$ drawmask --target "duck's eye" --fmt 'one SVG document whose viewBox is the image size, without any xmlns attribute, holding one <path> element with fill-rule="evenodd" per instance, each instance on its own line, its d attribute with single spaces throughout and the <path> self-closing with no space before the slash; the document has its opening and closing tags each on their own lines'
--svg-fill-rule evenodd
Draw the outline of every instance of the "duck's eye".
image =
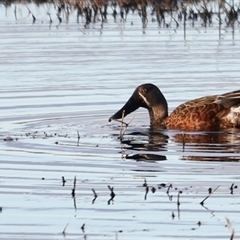
<svg viewBox="0 0 240 240">
<path fill-rule="evenodd" d="M 144 92 L 142 93 L 147 93 L 147 89 L 145 88 L 144 87 L 142 91 Z"/>
</svg>

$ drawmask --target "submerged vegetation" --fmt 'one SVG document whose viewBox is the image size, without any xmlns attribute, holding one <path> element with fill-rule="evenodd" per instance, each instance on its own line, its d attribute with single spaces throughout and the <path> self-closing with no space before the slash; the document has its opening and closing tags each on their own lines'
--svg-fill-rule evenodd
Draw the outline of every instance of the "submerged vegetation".
<svg viewBox="0 0 240 240">
<path fill-rule="evenodd" d="M 84 22 L 84 27 L 88 28 L 92 24 L 98 23 L 102 24 L 107 23 L 111 16 L 115 22 L 119 21 L 126 22 L 129 14 L 137 14 L 141 19 L 143 28 L 145 28 L 149 21 L 156 22 L 158 26 L 167 28 L 171 27 L 178 28 L 181 24 L 186 28 L 186 23 L 190 23 L 193 27 L 196 22 L 200 23 L 204 27 L 212 26 L 213 22 L 218 23 L 219 27 L 223 25 L 226 27 L 234 27 L 235 25 L 239 26 L 238 15 L 240 12 L 240 3 L 236 4 L 233 2 L 221 0 L 217 1 L 208 1 L 202 0 L 198 1 L 190 0 L 181 1 L 175 0 L 34 0 L 30 1 L 0 0 L 0 3 L 7 7 L 14 5 L 16 11 L 16 6 L 23 5 L 27 6 L 28 4 L 33 3 L 39 6 L 49 4 L 53 5 L 56 11 L 56 15 L 60 25 L 63 21 L 68 22 L 71 14 L 76 14 L 76 23 Z M 33 23 L 36 21 L 36 17 L 28 7 L 29 14 L 32 15 Z M 49 18 L 50 24 L 53 21 L 50 13 L 46 12 Z"/>
</svg>

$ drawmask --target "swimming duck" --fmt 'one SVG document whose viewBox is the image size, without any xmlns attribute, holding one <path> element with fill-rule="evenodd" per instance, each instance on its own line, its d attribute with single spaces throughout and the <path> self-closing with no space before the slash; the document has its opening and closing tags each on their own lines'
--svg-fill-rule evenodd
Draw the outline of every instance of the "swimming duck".
<svg viewBox="0 0 240 240">
<path fill-rule="evenodd" d="M 240 128 L 240 90 L 230 92 L 220 95 L 207 96 L 186 102 L 177 107 L 169 116 L 168 113 L 168 105 L 164 96 L 158 87 L 150 83 L 149 83 L 138 86 L 135 90 L 132 95 L 123 107 L 112 116 L 108 120 L 120 119 L 126 116 L 140 107 L 146 108 L 149 111 L 150 123 L 151 128 L 161 128 L 174 129 L 186 131 L 202 131 L 217 130 L 225 128 Z"/>
</svg>

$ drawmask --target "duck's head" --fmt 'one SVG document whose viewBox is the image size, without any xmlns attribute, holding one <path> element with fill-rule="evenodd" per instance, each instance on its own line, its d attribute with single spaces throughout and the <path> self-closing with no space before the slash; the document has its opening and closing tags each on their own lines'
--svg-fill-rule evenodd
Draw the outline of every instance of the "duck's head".
<svg viewBox="0 0 240 240">
<path fill-rule="evenodd" d="M 109 119 L 109 121 L 122 118 L 141 107 L 148 109 L 149 114 L 150 118 L 150 123 L 152 127 L 162 125 L 164 120 L 168 117 L 168 107 L 167 102 L 165 98 L 159 89 L 159 88 L 152 84 L 148 83 L 139 86 L 136 88 L 132 95 L 123 107 L 112 116 Z"/>
</svg>

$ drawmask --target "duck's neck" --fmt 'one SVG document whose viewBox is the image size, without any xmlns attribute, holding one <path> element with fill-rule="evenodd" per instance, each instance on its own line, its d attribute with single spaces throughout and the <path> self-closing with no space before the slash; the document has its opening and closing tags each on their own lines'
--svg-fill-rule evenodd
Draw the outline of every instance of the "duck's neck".
<svg viewBox="0 0 240 240">
<path fill-rule="evenodd" d="M 165 104 L 156 105 L 158 106 L 154 106 L 151 108 L 147 110 L 149 111 L 150 123 L 151 127 L 155 128 L 164 127 L 165 125 L 164 121 L 167 119 L 168 115 L 168 108 L 167 103 L 163 103 Z"/>
</svg>

